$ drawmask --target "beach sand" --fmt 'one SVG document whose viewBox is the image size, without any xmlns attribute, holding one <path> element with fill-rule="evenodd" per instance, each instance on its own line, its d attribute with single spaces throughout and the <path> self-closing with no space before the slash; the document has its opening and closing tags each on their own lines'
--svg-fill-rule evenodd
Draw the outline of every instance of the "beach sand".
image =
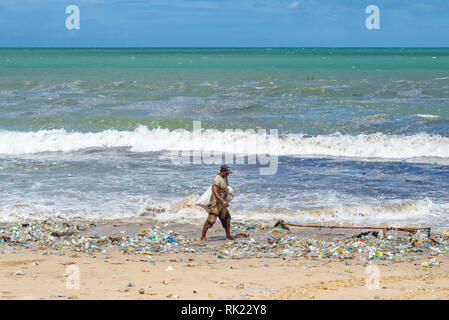
<svg viewBox="0 0 449 320">
<path fill-rule="evenodd" d="M 305 257 L 251 258 L 233 259 L 201 252 L 156 253 L 152 255 L 127 254 L 114 247 L 110 247 L 106 256 L 100 251 L 94 255 L 65 248 L 58 250 L 14 247 L 0 253 L 0 299 L 201 299 L 205 300 L 216 299 L 412 299 L 449 299 L 449 255 L 438 255 L 439 266 L 426 268 L 421 265 L 422 261 L 433 257 L 422 256 L 418 258 L 411 256 L 400 262 L 373 261 L 369 264 L 357 259 L 341 261 L 326 259 L 313 260 Z M 138 224 L 105 224 L 88 231 L 93 233 L 112 235 L 120 230 L 131 233 L 143 227 Z M 215 226 L 208 234 L 208 246 L 212 247 L 225 243 L 222 227 Z M 178 227 L 184 234 L 199 237 L 200 226 L 170 225 L 169 228 Z M 304 229 L 295 231 L 313 237 L 344 237 L 346 233 L 318 233 Z M 79 271 L 79 289 L 73 287 L 73 268 Z"/>
<path fill-rule="evenodd" d="M 367 279 L 366 266 L 350 263 L 322 261 L 312 261 L 304 258 L 286 259 L 218 259 L 191 253 L 165 254 L 151 257 L 155 263 L 150 263 L 143 257 L 136 255 L 125 255 L 117 250 L 112 251 L 109 259 L 93 258 L 80 252 L 75 259 L 70 252 L 45 255 L 26 249 L 9 254 L 2 254 L 0 264 L 1 299 L 177 299 L 359 299 L 449 299 L 449 277 L 448 258 L 443 258 L 441 266 L 435 270 L 429 271 L 423 268 L 418 261 L 401 262 L 388 265 L 379 265 L 379 288 L 375 288 L 374 283 L 372 288 L 367 288 Z M 73 284 L 66 275 L 68 266 L 79 268 L 80 289 L 68 289 L 66 283 Z M 12 275 L 19 270 L 23 271 L 24 275 Z M 144 294 L 139 293 L 140 288 L 144 290 Z M 167 271 L 170 266 L 173 270 Z"/>
</svg>

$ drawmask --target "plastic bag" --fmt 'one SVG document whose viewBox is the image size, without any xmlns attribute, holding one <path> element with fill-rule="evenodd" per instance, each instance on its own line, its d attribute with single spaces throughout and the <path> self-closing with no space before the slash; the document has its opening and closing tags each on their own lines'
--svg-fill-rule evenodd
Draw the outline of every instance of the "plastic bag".
<svg viewBox="0 0 449 320">
<path fill-rule="evenodd" d="M 228 203 L 231 202 L 234 197 L 234 193 L 233 189 L 229 186 L 227 188 L 227 198 L 226 200 Z"/>
<path fill-rule="evenodd" d="M 207 210 L 209 204 L 212 191 L 212 185 L 208 187 L 204 193 L 203 193 L 195 204 Z"/>
<path fill-rule="evenodd" d="M 203 193 L 195 204 L 207 210 L 209 205 L 210 199 L 212 192 L 212 185 L 208 187 L 204 193 Z M 234 197 L 234 193 L 233 189 L 229 186 L 227 188 L 228 195 L 226 200 L 228 203 L 231 202 Z"/>
</svg>

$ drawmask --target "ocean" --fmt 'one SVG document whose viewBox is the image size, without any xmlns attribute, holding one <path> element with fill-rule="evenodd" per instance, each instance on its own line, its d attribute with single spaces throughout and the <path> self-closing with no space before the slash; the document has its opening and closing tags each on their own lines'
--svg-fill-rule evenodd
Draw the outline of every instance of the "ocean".
<svg viewBox="0 0 449 320">
<path fill-rule="evenodd" d="M 208 161 L 179 163 L 175 160 L 177 152 L 226 152 L 232 171 L 228 181 L 236 193 L 229 210 L 234 221 L 259 221 L 270 224 L 281 218 L 292 223 L 353 224 L 375 225 L 380 224 L 441 227 L 449 225 L 449 49 L 425 48 L 140 48 L 0 49 L 0 222 L 55 217 L 93 219 L 131 219 L 143 216 L 162 222 L 204 223 L 206 211 L 192 205 L 210 184 L 221 164 Z M 276 171 L 269 175 L 261 174 L 262 163 L 236 163 L 236 151 L 251 147 L 260 130 L 276 130 L 278 147 L 265 153 L 276 159 Z M 192 143 L 191 135 L 196 121 L 201 123 L 203 141 Z"/>
</svg>

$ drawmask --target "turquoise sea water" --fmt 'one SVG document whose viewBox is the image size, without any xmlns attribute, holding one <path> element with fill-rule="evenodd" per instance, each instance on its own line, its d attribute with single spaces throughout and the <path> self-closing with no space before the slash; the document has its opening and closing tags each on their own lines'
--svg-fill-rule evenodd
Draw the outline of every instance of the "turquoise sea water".
<svg viewBox="0 0 449 320">
<path fill-rule="evenodd" d="M 244 144 L 248 135 L 234 135 L 223 131 L 239 129 L 277 129 L 281 138 L 276 175 L 260 176 L 260 164 L 235 164 L 230 183 L 238 189 L 232 208 L 235 219 L 264 219 L 270 221 L 278 217 L 299 221 L 378 223 L 448 224 L 449 207 L 449 49 L 278 48 L 192 49 L 185 48 L 56 49 L 0 49 L 0 191 L 8 196 L 0 199 L 0 214 L 5 220 L 26 216 L 44 216 L 131 217 L 163 207 L 167 213 L 157 215 L 157 219 L 185 219 L 196 224 L 204 218 L 202 211 L 174 212 L 173 204 L 195 193 L 202 193 L 217 171 L 218 164 L 198 164 L 178 165 L 172 162 L 170 151 L 181 149 L 230 151 L 226 146 Z M 201 128 L 220 130 L 198 145 L 189 144 L 188 135 L 177 135 L 175 129 L 192 130 L 193 121 L 201 121 Z M 218 139 L 224 139 L 225 148 L 217 144 Z"/>
<path fill-rule="evenodd" d="M 32 130 L 62 128 L 80 131 L 98 131 L 106 129 L 131 130 L 138 124 L 171 128 L 190 127 L 192 119 L 203 121 L 205 126 L 218 128 L 237 127 L 242 128 L 251 127 L 278 128 L 286 131 L 313 134 L 341 132 L 350 134 L 383 132 L 388 133 L 410 133 L 423 132 L 449 134 L 445 121 L 449 116 L 447 105 L 448 91 L 449 49 L 1 49 L 0 54 L 0 89 L 2 93 L 1 128 L 15 130 Z M 415 114 L 439 115 L 439 119 L 417 118 Z"/>
</svg>

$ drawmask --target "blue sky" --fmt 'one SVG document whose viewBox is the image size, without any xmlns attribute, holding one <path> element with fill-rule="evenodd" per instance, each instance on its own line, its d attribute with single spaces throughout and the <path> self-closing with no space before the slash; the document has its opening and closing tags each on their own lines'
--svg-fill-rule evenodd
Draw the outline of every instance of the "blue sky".
<svg viewBox="0 0 449 320">
<path fill-rule="evenodd" d="M 276 47 L 280 46 L 297 47 L 319 46 L 394 47 L 449 47 L 449 0 L 443 0 L 238 0 L 34 0 L 0 0 L 0 47 L 225 47 Z M 372 3 L 380 8 L 380 30 L 368 30 L 365 26 L 365 8 Z M 66 30 L 66 6 L 73 4 L 79 6 L 81 28 L 77 30 Z"/>
</svg>

